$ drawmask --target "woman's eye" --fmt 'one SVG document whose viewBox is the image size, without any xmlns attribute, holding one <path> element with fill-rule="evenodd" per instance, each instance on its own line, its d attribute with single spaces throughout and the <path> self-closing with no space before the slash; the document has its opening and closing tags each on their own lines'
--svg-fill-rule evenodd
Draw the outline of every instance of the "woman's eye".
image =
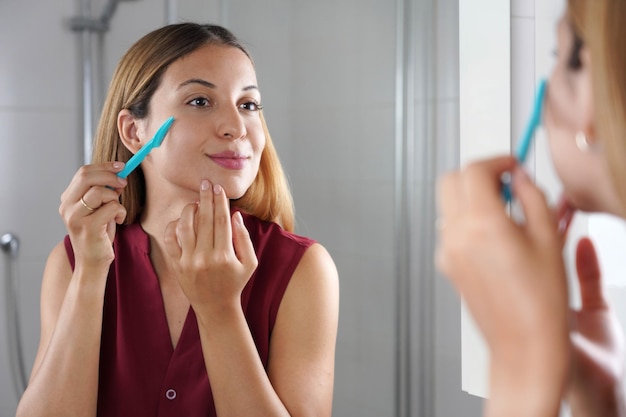
<svg viewBox="0 0 626 417">
<path fill-rule="evenodd" d="M 258 111 L 262 109 L 263 108 L 261 104 L 251 101 L 249 102 L 247 102 L 240 104 L 239 108 L 249 111 Z"/>
<path fill-rule="evenodd" d="M 191 104 L 192 106 L 201 107 L 207 107 L 210 103 L 208 99 L 203 97 L 196 97 L 189 101 L 188 104 Z"/>
</svg>

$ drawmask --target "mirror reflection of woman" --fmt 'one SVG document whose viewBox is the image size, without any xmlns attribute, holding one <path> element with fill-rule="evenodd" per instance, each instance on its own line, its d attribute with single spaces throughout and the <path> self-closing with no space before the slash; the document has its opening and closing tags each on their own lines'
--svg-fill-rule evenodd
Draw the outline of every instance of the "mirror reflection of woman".
<svg viewBox="0 0 626 417">
<path fill-rule="evenodd" d="M 566 12 L 557 27 L 558 47 L 556 64 L 548 83 L 543 116 L 554 166 L 563 184 L 563 201 L 555 211 L 549 207 L 544 196 L 509 156 L 477 162 L 441 178 L 438 193 L 442 227 L 437 257 L 437 265 L 451 280 L 465 300 L 490 349 L 490 391 L 485 412 L 487 416 L 558 416 L 562 398 L 567 400 L 574 416 L 609 416 L 626 415 L 623 393 L 625 346 L 622 331 L 602 292 L 601 274 L 592 242 L 586 237 L 579 241 L 576 254 L 576 267 L 583 305 L 579 311 L 569 311 L 568 291 L 562 252 L 567 225 L 574 211 L 603 212 L 626 218 L 626 3 L 622 0 L 568 0 Z M 500 194 L 500 175 L 513 170 L 514 195 L 523 208 L 525 220 L 518 225 L 506 215 Z"/>
<path fill-rule="evenodd" d="M 321 244 L 293 233 L 294 217 L 290 192 L 266 126 L 253 62 L 241 43 L 226 29 L 216 26 L 185 23 L 158 28 L 133 45 L 119 63 L 106 100 L 94 146 L 94 163 L 80 168 L 61 197 L 60 211 L 69 234 L 50 254 L 43 277 L 41 303 L 41 340 L 28 387 L 18 406 L 18 416 L 264 416 L 331 416 L 334 370 L 334 355 L 338 315 L 338 277 L 333 261 Z M 176 118 L 161 146 L 153 150 L 140 167 L 125 180 L 116 175 L 169 116 Z"/>
</svg>

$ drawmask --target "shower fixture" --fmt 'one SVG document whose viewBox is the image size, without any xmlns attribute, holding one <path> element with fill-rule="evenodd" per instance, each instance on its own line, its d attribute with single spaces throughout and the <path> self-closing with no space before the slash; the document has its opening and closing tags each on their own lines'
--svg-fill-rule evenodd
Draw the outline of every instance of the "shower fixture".
<svg viewBox="0 0 626 417">
<path fill-rule="evenodd" d="M 16 235 L 9 233 L 5 233 L 0 238 L 0 249 L 5 255 L 5 299 L 6 321 L 9 347 L 9 356 L 15 389 L 19 398 L 26 388 L 27 380 L 24 362 L 18 304 L 19 294 L 17 276 L 17 260 L 19 249 L 19 240 Z"/>
<path fill-rule="evenodd" d="M 83 164 L 91 163 L 92 146 L 96 113 L 99 109 L 103 98 L 103 78 L 100 73 L 102 65 L 102 51 L 104 35 L 110 28 L 110 23 L 120 1 L 136 1 L 134 0 L 108 0 L 99 17 L 93 18 L 91 10 L 92 0 L 82 0 L 78 3 L 80 8 L 79 16 L 69 19 L 69 26 L 72 31 L 80 35 L 80 56 L 82 71 L 82 101 L 83 113 L 82 117 L 83 147 Z M 98 35 L 96 49 L 98 56 L 94 63 L 94 34 Z"/>
</svg>

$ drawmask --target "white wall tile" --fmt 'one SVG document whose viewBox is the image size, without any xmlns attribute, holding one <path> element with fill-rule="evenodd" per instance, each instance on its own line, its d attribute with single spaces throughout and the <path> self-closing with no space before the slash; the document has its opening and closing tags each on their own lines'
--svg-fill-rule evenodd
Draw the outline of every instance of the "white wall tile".
<svg viewBox="0 0 626 417">
<path fill-rule="evenodd" d="M 37 12 L 34 12 L 33 2 L 26 2 L 18 0 L 3 0 L 0 4 L 0 50 L 2 54 L 0 61 L 0 107 L 16 107 L 41 110 L 43 108 L 66 109 L 76 107 L 77 87 L 76 79 L 77 69 L 77 45 L 75 36 L 67 26 L 65 19 L 74 15 L 74 0 L 44 1 L 37 1 Z"/>
<path fill-rule="evenodd" d="M 508 3 L 495 0 L 483 0 L 479 2 L 466 0 L 459 2 L 460 24 L 460 116 L 461 138 L 460 156 L 462 165 L 474 159 L 490 155 L 509 152 L 510 148 L 510 41 L 510 9 Z"/>
</svg>

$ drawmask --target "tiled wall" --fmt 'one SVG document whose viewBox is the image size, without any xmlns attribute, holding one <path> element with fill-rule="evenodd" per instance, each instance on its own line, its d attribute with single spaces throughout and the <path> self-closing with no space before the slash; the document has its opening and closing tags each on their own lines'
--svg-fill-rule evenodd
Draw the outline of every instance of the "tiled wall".
<svg viewBox="0 0 626 417">
<path fill-rule="evenodd" d="M 39 285 L 46 257 L 50 250 L 63 236 L 63 226 L 57 214 L 60 194 L 76 166 L 80 153 L 74 142 L 78 132 L 76 105 L 77 85 L 75 81 L 77 70 L 75 55 L 76 47 L 72 34 L 62 26 L 61 16 L 72 16 L 73 0 L 61 0 L 57 2 L 38 1 L 36 14 L 32 3 L 15 0 L 3 0 L 0 4 L 0 114 L 0 235 L 9 232 L 17 235 L 21 243 L 19 270 L 21 300 L 27 370 L 30 370 L 39 339 Z M 11 368 L 8 362 L 5 321 L 4 291 L 6 264 L 3 256 L 1 261 L 2 287 L 0 301 L 0 375 L 0 413 L 2 417 L 14 415 L 16 402 L 14 386 L 8 377 Z"/>
<path fill-rule="evenodd" d="M 82 138 L 81 124 L 79 44 L 77 36 L 68 28 L 67 20 L 77 14 L 77 3 L 73 0 L 39 1 L 1 0 L 0 5 L 0 155 L 0 235 L 10 231 L 20 238 L 20 250 L 18 264 L 20 318 L 27 374 L 29 373 L 38 346 L 39 334 L 39 306 L 40 284 L 44 266 L 50 250 L 66 233 L 58 212 L 60 196 L 82 160 L 81 142 Z M 110 73 L 121 52 L 140 35 L 163 23 L 164 7 L 153 8 L 154 3 L 137 1 L 120 4 L 106 43 L 106 54 L 110 62 L 105 72 Z M 0 405 L 0 417 L 14 416 L 17 402 L 15 390 L 10 378 L 6 337 L 5 313 L 5 257 L 0 257 L 0 274 L 2 281 L 0 292 Z M 103 2 L 94 2 L 94 15 L 98 15 Z"/>
</svg>

